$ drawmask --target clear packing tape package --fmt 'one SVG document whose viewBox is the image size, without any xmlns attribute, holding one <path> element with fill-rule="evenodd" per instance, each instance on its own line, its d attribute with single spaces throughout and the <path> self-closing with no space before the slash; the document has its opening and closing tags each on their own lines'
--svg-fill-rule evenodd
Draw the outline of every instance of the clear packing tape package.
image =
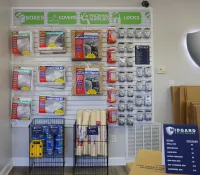
<svg viewBox="0 0 200 175">
<path fill-rule="evenodd" d="M 76 116 L 76 155 L 79 156 L 85 155 L 96 156 L 108 156 L 107 151 L 107 145 L 108 147 L 107 138 L 107 111 L 105 110 L 78 110 Z M 91 127 L 96 127 L 98 130 L 98 135 L 88 135 L 87 129 Z"/>
</svg>

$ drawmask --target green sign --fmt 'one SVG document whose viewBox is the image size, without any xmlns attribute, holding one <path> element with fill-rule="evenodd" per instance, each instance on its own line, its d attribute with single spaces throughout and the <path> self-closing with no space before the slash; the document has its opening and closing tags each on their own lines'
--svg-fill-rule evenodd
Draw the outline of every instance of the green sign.
<svg viewBox="0 0 200 175">
<path fill-rule="evenodd" d="M 44 12 L 15 12 L 15 16 L 20 23 L 23 24 L 44 24 Z"/>
<path fill-rule="evenodd" d="M 112 13 L 112 22 L 115 24 L 141 24 L 142 20 L 142 16 L 140 12 L 116 12 Z"/>
<path fill-rule="evenodd" d="M 77 22 L 77 16 L 76 12 L 49 12 L 48 15 L 48 24 L 76 24 Z"/>
<path fill-rule="evenodd" d="M 83 24 L 109 24 L 109 12 L 81 12 L 80 15 L 80 23 Z"/>
</svg>

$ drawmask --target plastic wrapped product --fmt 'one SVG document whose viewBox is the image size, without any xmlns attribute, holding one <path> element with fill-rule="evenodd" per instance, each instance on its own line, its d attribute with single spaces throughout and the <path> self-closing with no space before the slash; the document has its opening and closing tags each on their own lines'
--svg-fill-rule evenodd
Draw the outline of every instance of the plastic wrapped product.
<svg viewBox="0 0 200 175">
<path fill-rule="evenodd" d="M 101 30 L 72 30 L 71 34 L 72 36 L 72 60 L 75 61 L 82 61 L 101 60 L 102 58 L 102 35 Z"/>
<path fill-rule="evenodd" d="M 124 112 L 126 109 L 126 105 L 124 100 L 120 100 L 122 101 L 119 101 L 118 108 L 119 113 L 120 112 Z"/>
<path fill-rule="evenodd" d="M 109 67 L 107 71 L 107 82 L 110 83 L 116 83 L 117 79 L 116 71 L 116 67 Z"/>
<path fill-rule="evenodd" d="M 39 114 L 57 115 L 65 115 L 65 107 L 66 101 L 65 97 L 46 96 L 40 96 L 39 99 Z"/>
<path fill-rule="evenodd" d="M 125 82 L 126 80 L 126 73 L 121 71 L 118 73 L 118 81 L 121 82 Z"/>
<path fill-rule="evenodd" d="M 134 122 L 134 116 L 130 114 L 128 114 L 127 117 L 127 125 L 129 126 L 133 126 Z"/>
<path fill-rule="evenodd" d="M 148 106 L 146 107 L 151 106 L 152 106 L 152 97 L 150 96 L 146 96 L 145 99 L 145 106 Z"/>
<path fill-rule="evenodd" d="M 133 51 L 133 47 L 134 49 L 133 44 L 132 42 L 128 42 L 126 45 L 127 47 L 127 51 L 128 53 L 132 53 Z"/>
<path fill-rule="evenodd" d="M 27 91 L 32 90 L 33 86 L 33 68 L 23 67 L 13 67 L 12 80 L 12 89 L 14 90 L 18 90 Z"/>
<path fill-rule="evenodd" d="M 107 42 L 108 44 L 112 44 L 116 43 L 117 39 L 117 37 L 116 28 L 114 27 L 109 27 L 108 29 L 107 38 Z"/>
<path fill-rule="evenodd" d="M 103 88 L 102 81 L 103 83 L 102 70 L 102 65 L 100 64 L 84 64 L 82 65 L 74 65 L 73 68 L 72 72 L 73 74 L 73 83 L 72 94 L 75 95 L 103 95 Z"/>
<path fill-rule="evenodd" d="M 151 34 L 151 32 L 150 28 L 145 28 L 143 31 L 144 38 L 150 38 Z"/>
<path fill-rule="evenodd" d="M 134 73 L 132 72 L 127 72 L 127 82 L 133 82 L 134 77 Z"/>
<path fill-rule="evenodd" d="M 147 121 L 152 121 L 152 111 L 150 110 L 146 110 L 145 112 L 145 116 L 144 120 Z"/>
<path fill-rule="evenodd" d="M 124 57 L 120 57 L 119 60 L 119 67 L 125 67 L 126 65 L 126 58 Z"/>
<path fill-rule="evenodd" d="M 39 49 L 40 53 L 44 54 L 65 53 L 66 51 L 65 33 L 64 31 L 51 31 L 41 30 L 43 31 L 39 31 Z"/>
<path fill-rule="evenodd" d="M 118 52 L 120 53 L 124 53 L 125 51 L 125 43 L 124 42 L 120 42 L 119 44 L 118 42 Z"/>
<path fill-rule="evenodd" d="M 125 115 L 120 114 L 119 116 L 118 123 L 119 126 L 124 126 L 125 124 Z"/>
<path fill-rule="evenodd" d="M 33 55 L 33 43 L 32 32 L 30 31 L 14 31 L 11 33 L 12 41 L 12 52 L 14 56 L 29 56 Z"/>
<path fill-rule="evenodd" d="M 109 64 L 113 63 L 116 63 L 117 59 L 116 61 L 116 48 L 114 47 L 110 47 L 109 49 L 108 47 L 107 56 L 107 63 L 111 63 Z"/>
<path fill-rule="evenodd" d="M 142 96 L 136 96 L 135 99 L 135 106 L 140 107 L 143 105 L 143 100 Z"/>
<path fill-rule="evenodd" d="M 133 97 L 134 91 L 134 90 L 133 86 L 128 86 L 127 95 L 129 97 Z"/>
<path fill-rule="evenodd" d="M 31 116 L 31 107 L 32 99 L 27 97 L 13 97 L 12 100 L 12 110 L 11 119 L 25 120 L 29 120 Z"/>
<path fill-rule="evenodd" d="M 117 99 L 116 95 L 117 97 L 117 90 L 113 87 L 108 87 L 107 90 L 107 102 L 110 103 L 116 103 Z"/>
<path fill-rule="evenodd" d="M 143 82 L 141 81 L 137 81 L 136 84 L 136 90 L 139 91 L 143 91 Z"/>
<path fill-rule="evenodd" d="M 143 68 L 141 67 L 137 67 L 136 70 L 136 76 L 139 77 L 143 77 Z"/>
<path fill-rule="evenodd" d="M 129 100 L 127 103 L 127 111 L 132 112 L 134 107 L 134 105 L 133 101 Z"/>
<path fill-rule="evenodd" d="M 135 31 L 135 38 L 139 38 L 138 39 L 142 38 L 142 29 L 140 28 L 136 28 Z"/>
<path fill-rule="evenodd" d="M 151 67 L 145 67 L 144 70 L 144 76 L 147 77 L 151 77 L 151 73 L 152 75 L 151 71 Z"/>
<path fill-rule="evenodd" d="M 65 73 L 65 67 L 63 66 L 39 66 L 38 69 L 38 77 L 39 85 L 41 86 L 45 86 L 55 88 L 64 88 L 66 78 Z"/>
<path fill-rule="evenodd" d="M 123 28 L 119 28 L 118 31 L 118 37 L 120 38 L 124 38 L 125 34 L 125 29 Z"/>
<path fill-rule="evenodd" d="M 128 28 L 127 31 L 127 37 L 129 38 L 133 38 L 134 36 L 134 29 L 132 28 Z"/>
<path fill-rule="evenodd" d="M 121 97 L 125 97 L 125 87 L 124 86 L 120 86 L 119 89 L 119 95 L 117 96 Z"/>
<path fill-rule="evenodd" d="M 136 121 L 139 122 L 143 121 L 144 119 L 144 111 L 137 111 L 136 117 Z"/>
<path fill-rule="evenodd" d="M 146 81 L 145 86 L 145 91 L 147 92 L 152 91 L 152 82 L 150 81 Z"/>
<path fill-rule="evenodd" d="M 126 60 L 127 64 L 127 67 L 133 67 L 134 63 L 134 58 L 132 57 L 127 57 L 127 62 Z"/>
<path fill-rule="evenodd" d="M 108 106 L 108 122 L 111 123 L 116 123 L 118 118 L 117 111 L 117 107 L 110 106 L 109 108 Z"/>
</svg>

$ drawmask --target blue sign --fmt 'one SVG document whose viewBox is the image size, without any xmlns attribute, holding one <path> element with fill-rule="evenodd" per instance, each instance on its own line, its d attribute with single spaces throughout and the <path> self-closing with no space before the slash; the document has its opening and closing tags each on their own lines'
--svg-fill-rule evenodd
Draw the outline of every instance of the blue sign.
<svg viewBox="0 0 200 175">
<path fill-rule="evenodd" d="M 87 135 L 98 135 L 98 127 L 96 126 L 91 126 L 87 128 Z"/>
<path fill-rule="evenodd" d="M 163 127 L 163 141 L 166 171 L 166 173 L 175 174 L 200 174 L 199 168 L 200 164 L 199 165 L 200 160 L 199 149 L 199 139 L 198 126 L 196 125 L 176 125 L 164 124 Z"/>
</svg>

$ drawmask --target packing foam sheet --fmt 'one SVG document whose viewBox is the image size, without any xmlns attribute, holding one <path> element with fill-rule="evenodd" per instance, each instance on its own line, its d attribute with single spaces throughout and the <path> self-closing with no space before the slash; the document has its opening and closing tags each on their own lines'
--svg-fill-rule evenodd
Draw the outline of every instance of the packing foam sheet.
<svg viewBox="0 0 200 175">
<path fill-rule="evenodd" d="M 77 134 L 76 143 L 76 154 L 77 156 L 81 156 L 83 152 L 83 130 L 82 126 L 83 114 L 83 110 L 78 110 L 76 114 L 76 130 Z"/>
<path fill-rule="evenodd" d="M 31 109 L 32 99 L 28 97 L 13 97 L 12 100 L 12 110 L 11 119 L 25 120 L 29 120 L 31 116 Z"/>
<path fill-rule="evenodd" d="M 65 97 L 48 96 L 40 96 L 39 99 L 39 114 L 56 115 L 65 115 L 65 109 L 66 101 Z"/>
<path fill-rule="evenodd" d="M 13 31 L 11 32 L 12 42 L 12 52 L 14 56 L 29 56 L 33 55 L 33 45 L 32 32 L 30 31 Z"/>
<path fill-rule="evenodd" d="M 65 73 L 65 67 L 63 66 L 39 66 L 38 69 L 38 80 L 39 86 L 42 86 L 56 88 L 64 88 L 66 79 Z"/>
<path fill-rule="evenodd" d="M 102 110 L 100 111 L 101 125 L 101 155 L 106 156 L 107 156 L 107 141 L 106 143 L 107 139 L 107 127 L 106 129 L 107 121 L 107 114 L 106 110 Z"/>
<path fill-rule="evenodd" d="M 83 127 L 82 125 L 83 129 L 83 136 L 84 140 L 83 145 L 83 155 L 88 155 L 89 153 L 88 137 L 87 132 L 87 127 L 88 127 L 91 114 L 91 111 L 90 110 L 87 110 L 83 111 L 83 121 L 82 123 Z"/>
<path fill-rule="evenodd" d="M 12 89 L 14 90 L 18 90 L 27 91 L 32 90 L 33 86 L 33 68 L 23 67 L 13 67 L 12 78 Z"/>
</svg>

